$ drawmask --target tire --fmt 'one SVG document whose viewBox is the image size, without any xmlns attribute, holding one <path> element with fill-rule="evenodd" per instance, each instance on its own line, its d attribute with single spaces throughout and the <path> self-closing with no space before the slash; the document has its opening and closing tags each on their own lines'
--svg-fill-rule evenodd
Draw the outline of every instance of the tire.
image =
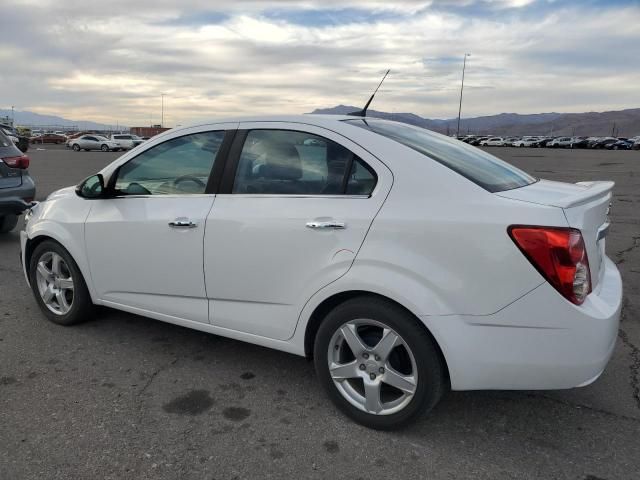
<svg viewBox="0 0 640 480">
<path fill-rule="evenodd" d="M 317 374 L 325 391 L 338 408 L 356 422 L 373 429 L 390 430 L 399 428 L 431 410 L 438 402 L 447 388 L 446 370 L 435 342 L 428 332 L 415 317 L 397 305 L 376 297 L 364 296 L 349 300 L 337 306 L 326 316 L 319 328 L 314 345 L 314 361 Z M 395 333 L 401 344 L 390 349 L 386 355 L 378 342 L 383 334 L 383 328 L 390 329 L 386 338 Z M 341 371 L 333 369 L 335 376 L 342 372 L 349 377 L 333 380 L 329 362 L 333 365 L 347 367 Z M 390 386 L 390 380 L 410 390 L 403 391 Z M 342 332 L 355 332 L 348 342 Z M 351 344 L 362 346 L 359 352 L 355 352 Z M 365 385 L 369 388 L 370 396 L 365 395 Z M 380 402 L 368 398 L 380 400 L 380 392 L 385 397 Z M 378 408 L 380 413 L 370 413 Z"/>
<path fill-rule="evenodd" d="M 93 317 L 95 308 L 93 304 L 84 279 L 76 263 L 68 252 L 57 242 L 50 240 L 45 240 L 37 246 L 31 256 L 28 270 L 31 287 L 37 302 L 44 315 L 52 322 L 61 325 L 68 326 L 88 320 Z M 57 275 L 57 279 L 46 278 L 39 270 L 39 263 L 43 263 L 44 271 L 49 275 Z M 48 306 L 44 298 L 48 291 L 51 296 L 51 300 Z M 54 267 L 53 263 L 56 255 L 59 259 L 58 268 Z M 72 289 L 64 288 L 64 281 L 68 286 L 71 279 Z M 41 295 L 41 289 L 46 286 L 45 290 Z M 57 305 L 58 312 L 54 311 Z M 61 297 L 65 300 L 57 300 Z"/>
<path fill-rule="evenodd" d="M 79 145 L 78 144 L 74 144 L 73 143 L 72 148 L 75 152 L 79 152 L 81 149 Z"/>
<path fill-rule="evenodd" d="M 0 216 L 0 234 L 4 234 L 8 233 L 14 229 L 17 224 L 18 220 L 18 215 L 10 214 L 6 214 L 8 215 Z"/>
<path fill-rule="evenodd" d="M 101 147 L 101 151 L 103 152 L 107 152 L 109 151 L 109 147 L 105 144 L 104 143 Z"/>
</svg>

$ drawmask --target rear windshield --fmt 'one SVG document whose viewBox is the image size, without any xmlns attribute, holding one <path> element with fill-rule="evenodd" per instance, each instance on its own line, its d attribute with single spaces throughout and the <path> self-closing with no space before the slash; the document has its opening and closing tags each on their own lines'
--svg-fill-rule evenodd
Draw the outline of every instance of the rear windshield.
<svg viewBox="0 0 640 480">
<path fill-rule="evenodd" d="M 528 174 L 482 150 L 467 144 L 421 128 L 401 123 L 376 119 L 355 119 L 344 121 L 351 124 L 374 132 L 403 144 L 444 165 L 475 183 L 490 192 L 498 192 L 518 188 L 534 183 L 536 179 Z"/>
</svg>

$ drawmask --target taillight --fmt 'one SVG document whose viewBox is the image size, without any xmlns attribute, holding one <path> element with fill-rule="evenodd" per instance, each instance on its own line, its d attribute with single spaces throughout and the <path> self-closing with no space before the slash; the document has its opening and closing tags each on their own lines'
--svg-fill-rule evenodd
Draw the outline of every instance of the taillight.
<svg viewBox="0 0 640 480">
<path fill-rule="evenodd" d="M 585 245 L 580 230 L 571 228 L 528 226 L 511 226 L 508 230 L 510 237 L 538 271 L 544 276 L 547 281 L 567 299 L 577 305 L 581 305 L 591 291 L 591 282 L 589 264 Z"/>
<path fill-rule="evenodd" d="M 11 168 L 28 169 L 30 161 L 28 156 L 22 155 L 23 156 L 5 157 L 0 159 Z"/>
</svg>

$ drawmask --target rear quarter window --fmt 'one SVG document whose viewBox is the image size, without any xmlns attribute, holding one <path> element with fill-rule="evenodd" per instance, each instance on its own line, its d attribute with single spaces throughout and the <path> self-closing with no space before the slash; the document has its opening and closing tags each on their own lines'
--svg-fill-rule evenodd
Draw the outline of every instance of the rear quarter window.
<svg viewBox="0 0 640 480">
<path fill-rule="evenodd" d="M 345 122 L 368 130 L 398 142 L 449 168 L 490 192 L 504 191 L 525 186 L 535 182 L 536 178 L 517 168 L 480 149 L 422 128 L 396 122 L 377 119 L 353 119 Z M 489 140 L 501 140 L 501 138 L 495 137 Z"/>
</svg>

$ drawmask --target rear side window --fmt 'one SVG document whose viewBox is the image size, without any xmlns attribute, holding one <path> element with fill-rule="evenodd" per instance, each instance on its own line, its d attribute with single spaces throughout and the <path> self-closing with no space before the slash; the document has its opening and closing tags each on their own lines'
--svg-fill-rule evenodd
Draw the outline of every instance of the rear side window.
<svg viewBox="0 0 640 480">
<path fill-rule="evenodd" d="M 455 171 L 490 192 L 496 192 L 508 190 L 525 186 L 535 182 L 535 178 L 507 163 L 477 148 L 421 128 L 399 123 L 375 119 L 353 119 L 345 122 L 374 132 L 396 141 L 415 150 Z M 495 140 L 502 140 L 496 136 Z"/>
<path fill-rule="evenodd" d="M 377 179 L 374 171 L 348 149 L 328 139 L 305 132 L 285 130 L 250 130 L 247 135 L 240 157 L 232 192 L 238 194 L 307 195 L 370 195 L 374 189 Z"/>
</svg>

